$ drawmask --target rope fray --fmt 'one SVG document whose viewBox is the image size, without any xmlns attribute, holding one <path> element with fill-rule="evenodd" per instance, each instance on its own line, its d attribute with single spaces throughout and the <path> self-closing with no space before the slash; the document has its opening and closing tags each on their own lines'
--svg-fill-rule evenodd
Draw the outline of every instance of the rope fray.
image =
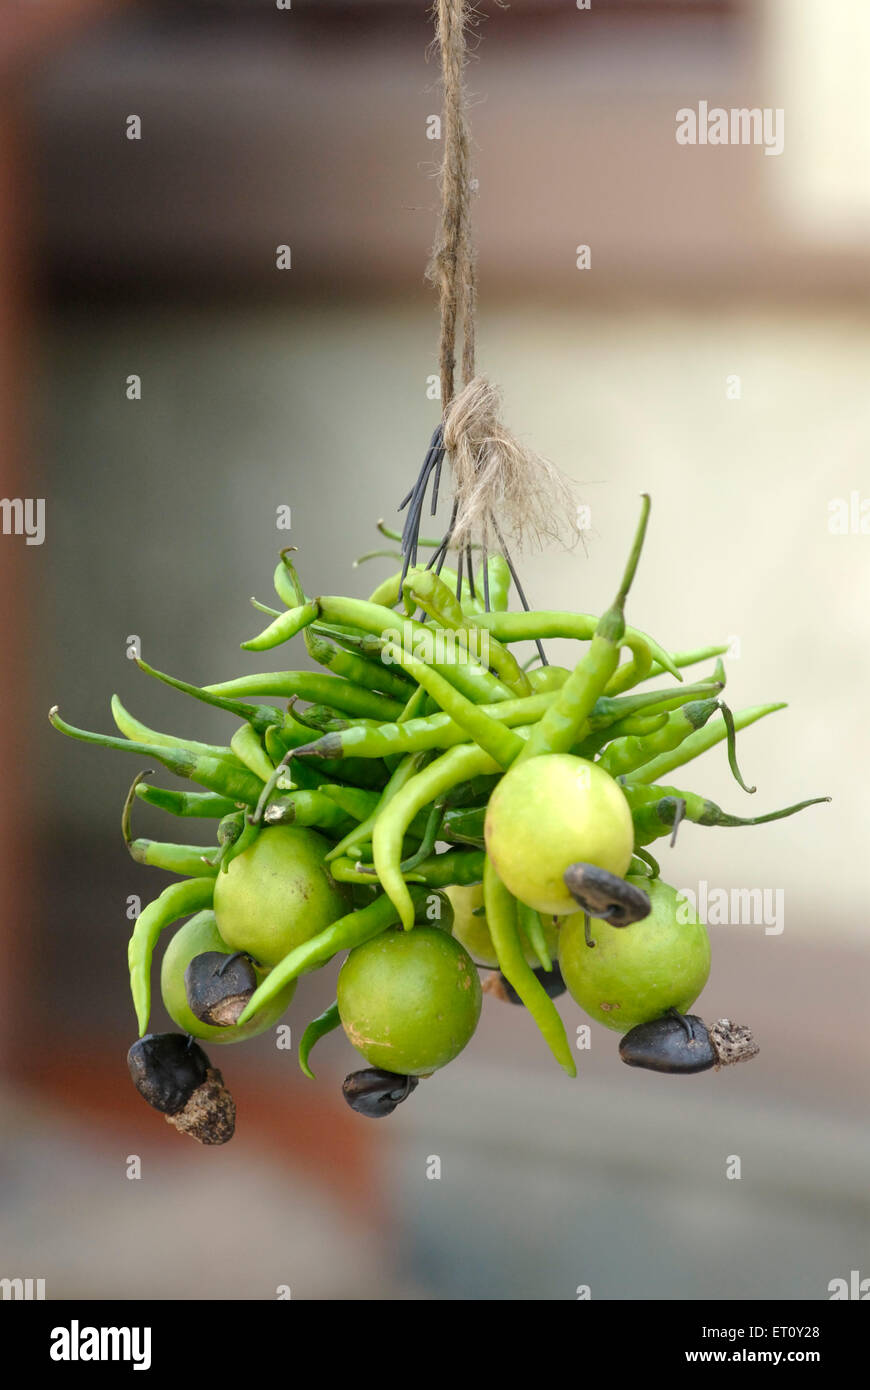
<svg viewBox="0 0 870 1390">
<path fill-rule="evenodd" d="M 578 513 L 573 483 L 548 460 L 520 443 L 500 419 L 501 391 L 481 376 L 475 376 L 453 399 L 444 414 L 443 440 L 451 461 L 457 510 L 451 543 L 458 546 L 471 539 L 473 533 L 485 538 L 494 517 L 520 549 L 528 541 L 539 547 L 546 541 L 556 541 L 571 550 L 580 536 L 571 519 Z"/>
</svg>

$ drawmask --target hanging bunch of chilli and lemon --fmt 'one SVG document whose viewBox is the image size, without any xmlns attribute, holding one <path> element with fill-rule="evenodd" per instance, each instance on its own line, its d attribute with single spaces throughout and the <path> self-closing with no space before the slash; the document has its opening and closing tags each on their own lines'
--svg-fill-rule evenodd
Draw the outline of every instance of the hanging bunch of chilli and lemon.
<svg viewBox="0 0 870 1390">
<path fill-rule="evenodd" d="M 133 859 L 177 876 L 137 917 L 129 945 L 130 986 L 140 1035 L 128 1054 L 131 1075 L 142 1095 L 176 1127 L 206 1144 L 222 1143 L 234 1133 L 235 1103 L 203 1047 L 244 1041 L 274 1027 L 292 1006 L 298 978 L 343 957 L 333 1005 L 303 1029 L 298 1063 L 309 1078 L 311 1049 L 320 1037 L 340 1027 L 367 1067 L 349 1073 L 343 1088 L 348 1103 L 364 1116 L 386 1116 L 471 1043 L 485 995 L 524 1006 L 563 1071 L 575 1075 L 571 1043 L 554 999 L 566 992 L 590 1019 L 622 1034 L 619 1051 L 627 1064 L 672 1073 L 695 1073 L 751 1056 L 758 1050 L 749 1030 L 722 1019 L 708 1026 L 689 1011 L 709 978 L 708 930 L 662 876 L 649 847 L 687 821 L 703 826 L 751 825 L 786 817 L 826 797 L 744 819 L 667 780 L 677 769 L 723 742 L 738 783 L 735 733 L 784 706 L 770 703 L 732 713 L 724 699 L 723 644 L 675 654 L 625 622 L 624 608 L 641 553 L 649 510 L 647 497 L 615 601 L 602 615 L 509 608 L 512 569 L 501 553 L 449 570 L 441 542 L 438 567 L 408 560 L 367 599 L 306 595 L 289 551 L 282 553 L 273 578 L 282 609 L 268 608 L 269 624 L 243 648 L 264 653 L 295 639 L 316 666 L 244 675 L 200 687 L 164 674 L 139 660 L 143 672 L 232 717 L 236 726 L 226 746 L 181 739 L 146 727 L 113 698 L 117 735 L 89 733 L 50 713 L 54 728 L 78 740 L 131 752 L 195 784 L 196 790 L 165 789 L 140 772 L 123 806 L 123 835 Z M 208 846 L 135 838 L 131 820 L 137 801 L 216 827 Z M 159 990 L 176 1032 L 150 1033 L 153 956 L 160 935 L 180 922 L 163 956 Z M 539 643 L 556 636 L 577 645 L 571 668 L 538 663 Z M 711 660 L 708 676 L 688 684 L 683 669 Z"/>
</svg>

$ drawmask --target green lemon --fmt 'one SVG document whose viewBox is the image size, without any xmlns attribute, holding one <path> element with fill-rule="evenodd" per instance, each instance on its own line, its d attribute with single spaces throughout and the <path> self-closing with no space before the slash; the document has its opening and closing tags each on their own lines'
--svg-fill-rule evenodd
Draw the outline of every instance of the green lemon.
<svg viewBox="0 0 870 1390">
<path fill-rule="evenodd" d="M 710 965 L 710 942 L 706 927 L 698 919 L 685 899 L 666 883 L 637 876 L 626 879 L 648 893 L 653 907 L 649 916 L 624 928 L 614 928 L 601 919 L 590 918 L 590 934 L 596 945 L 590 948 L 585 942 L 583 913 L 573 917 L 562 927 L 559 962 L 564 981 L 572 997 L 593 1019 L 621 1033 L 661 1016 L 672 1006 L 682 1013 L 688 1011 L 708 980 Z"/>
<path fill-rule="evenodd" d="M 190 1010 L 185 989 L 184 976 L 188 965 L 195 956 L 208 952 L 234 953 L 219 934 L 214 912 L 206 910 L 193 917 L 175 933 L 164 955 L 161 970 L 161 990 L 164 1006 L 179 1030 L 197 1038 L 223 1044 L 241 1041 L 264 1032 L 277 1022 L 293 998 L 297 981 L 292 981 L 253 1018 L 241 1026 L 217 1027 L 204 1024 Z M 254 964 L 259 985 L 270 972 Z"/>
<path fill-rule="evenodd" d="M 622 791 L 612 777 L 596 764 L 569 754 L 549 754 L 513 765 L 506 773 L 490 796 L 485 822 L 485 847 L 503 883 L 517 898 L 544 914 L 567 915 L 580 911 L 562 878 L 571 863 L 585 861 L 622 878 L 629 866 L 633 850 L 634 833 L 630 809 Z"/>
<path fill-rule="evenodd" d="M 219 873 L 215 883 L 214 909 L 220 934 L 230 948 L 244 951 L 264 965 L 276 965 L 289 951 L 315 935 L 350 910 L 350 894 L 330 878 L 323 860 L 332 846 L 321 834 L 309 829 L 280 825 L 263 829 L 251 847 L 233 859 L 226 873 Z"/>
<path fill-rule="evenodd" d="M 464 948 L 443 930 L 418 926 L 409 931 L 389 930 L 351 951 L 338 974 L 337 999 L 341 1021 L 349 1040 L 372 1067 L 408 1075 L 427 1074 L 447 1064 L 460 1053 L 473 1035 L 481 1011 L 482 993 L 476 969 Z"/>
<path fill-rule="evenodd" d="M 468 886 L 452 885 L 445 890 L 453 906 L 453 935 L 469 953 L 474 962 L 497 969 L 498 960 L 484 913 L 476 914 L 475 909 L 483 907 L 483 887 L 481 883 Z M 545 941 L 551 957 L 554 961 L 558 954 L 561 919 L 554 919 L 552 915 L 544 915 L 542 919 Z M 539 960 L 531 948 L 527 947 L 525 951 L 526 962 L 537 969 Z"/>
</svg>

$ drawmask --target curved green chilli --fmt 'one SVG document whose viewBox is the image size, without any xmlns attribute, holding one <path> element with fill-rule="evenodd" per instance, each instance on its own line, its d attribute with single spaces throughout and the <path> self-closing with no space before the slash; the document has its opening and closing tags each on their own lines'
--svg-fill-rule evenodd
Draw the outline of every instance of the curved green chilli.
<svg viewBox="0 0 870 1390">
<path fill-rule="evenodd" d="M 517 924 L 516 902 L 500 880 L 491 862 L 487 857 L 484 867 L 483 880 L 486 917 L 501 972 L 512 986 L 534 1019 L 557 1061 L 570 1076 L 576 1076 L 576 1067 L 562 1020 L 555 1006 L 526 962 Z"/>
<path fill-rule="evenodd" d="M 229 747 L 188 740 L 153 730 L 130 714 L 125 708 L 117 695 L 113 695 L 111 701 L 111 711 L 114 722 L 121 733 L 129 740 L 180 749 L 209 756 L 225 758 L 232 761 L 234 757 Z"/>
<path fill-rule="evenodd" d="M 628 662 L 618 665 L 604 687 L 607 694 L 614 695 L 631 688 L 641 682 L 648 674 L 652 665 L 652 652 L 647 644 L 645 649 L 639 647 L 632 655 Z"/>
<path fill-rule="evenodd" d="M 123 838 L 128 851 L 135 862 L 185 876 L 210 876 L 216 872 L 208 858 L 218 852 L 217 847 L 186 845 L 155 841 L 143 838 L 133 838 L 131 828 L 132 808 L 136 795 L 137 787 L 148 773 L 139 773 L 131 785 L 124 803 L 121 825 Z"/>
<path fill-rule="evenodd" d="M 309 1057 L 314 1046 L 321 1038 L 334 1031 L 342 1025 L 336 1000 L 322 1013 L 308 1024 L 300 1041 L 298 1052 L 298 1058 L 300 1069 L 309 1079 L 316 1080 L 315 1076 L 309 1065 Z"/>
<path fill-rule="evenodd" d="M 250 724 L 245 723 L 236 731 L 231 740 L 230 747 L 239 761 L 264 782 L 268 781 L 274 770 L 274 766 L 264 750 L 260 737 Z"/>
<path fill-rule="evenodd" d="M 242 650 L 257 651 L 269 650 L 286 642 L 318 617 L 317 601 L 313 601 L 287 611 L 274 620 L 261 632 L 253 638 L 241 643 Z"/>
<path fill-rule="evenodd" d="M 400 865 L 401 872 L 405 878 L 416 869 L 418 864 L 430 857 L 434 853 L 436 843 L 440 837 L 444 814 L 443 798 L 437 797 L 431 805 L 419 846 L 407 859 L 403 859 Z"/>
<path fill-rule="evenodd" d="M 142 783 L 136 786 L 136 796 L 148 804 L 168 812 L 178 817 L 209 818 L 220 819 L 236 810 L 236 803 L 227 798 L 212 792 L 197 793 L 166 789 Z"/>
<path fill-rule="evenodd" d="M 448 714 L 441 712 L 375 727 L 354 725 L 348 729 L 328 734 L 311 743 L 297 745 L 306 757 L 330 759 L 342 756 L 383 757 L 415 751 L 443 750 L 468 740 L 467 732 Z M 649 733 L 663 725 L 670 709 L 689 703 L 697 696 L 719 690 L 718 683 L 703 682 L 671 691 L 653 691 L 622 698 L 601 697 L 596 702 L 588 722 L 591 733 L 583 743 L 583 748 L 591 747 L 594 753 L 610 739 L 634 733 Z M 550 707 L 557 693 L 554 688 L 520 699 L 479 706 L 480 711 L 511 727 L 534 722 Z M 639 720 L 648 708 L 659 723 Z M 589 741 L 600 734 L 595 743 Z"/>
<path fill-rule="evenodd" d="M 394 905 L 405 930 L 413 926 L 413 902 L 401 873 L 401 854 L 404 835 L 414 815 L 456 784 L 476 775 L 499 771 L 498 763 L 482 749 L 473 745 L 461 745 L 444 753 L 409 781 L 377 817 L 372 838 L 375 869 L 385 891 Z"/>
<path fill-rule="evenodd" d="M 161 933 L 164 929 L 181 918 L 213 905 L 214 879 L 210 877 L 197 877 L 168 887 L 139 914 L 128 945 L 128 958 L 131 990 L 139 1028 L 139 1037 L 146 1033 L 149 1019 L 151 994 L 150 971 L 154 948 Z"/>
<path fill-rule="evenodd" d="M 351 652 L 368 658 L 373 661 L 379 661 L 381 652 L 381 639 L 372 633 L 358 631 L 349 627 L 317 622 L 310 627 L 312 632 L 329 640 Z"/>
<path fill-rule="evenodd" d="M 304 592 L 293 564 L 288 555 L 296 552 L 296 547 L 290 546 L 282 549 L 273 576 L 273 585 L 278 596 L 290 610 L 304 606 L 308 601 L 308 597 Z"/>
<path fill-rule="evenodd" d="M 355 716 L 367 717 L 385 721 L 394 719 L 401 713 L 402 705 L 390 697 L 365 689 L 341 677 L 315 672 L 297 670 L 254 674 L 212 684 L 203 688 L 209 693 L 231 697 L 257 695 L 269 695 L 325 704 Z"/>
<path fill-rule="evenodd" d="M 517 900 L 518 927 L 521 937 L 524 937 L 535 954 L 542 969 L 547 972 L 551 972 L 553 968 L 553 963 L 548 951 L 540 915 L 535 909 Z"/>
<path fill-rule="evenodd" d="M 276 707 L 264 705 L 253 705 L 209 693 L 206 689 L 191 684 L 170 676 L 150 666 L 142 658 L 137 658 L 137 665 L 142 671 L 163 683 L 202 702 L 230 713 L 252 725 L 258 734 L 262 734 L 270 724 L 280 723 L 284 713 Z"/>
<path fill-rule="evenodd" d="M 721 689 L 721 683 L 716 681 L 704 681 L 689 685 L 684 685 L 670 690 L 661 688 L 617 697 L 603 696 L 596 701 L 588 721 L 588 728 L 592 733 L 616 726 L 617 721 L 640 715 L 654 715 L 675 709 L 695 699 L 717 694 Z"/>
<path fill-rule="evenodd" d="M 210 861 L 218 852 L 218 846 L 183 845 L 138 838 L 127 845 L 130 855 L 136 862 L 185 877 L 198 876 L 216 876 L 217 868 Z"/>
<path fill-rule="evenodd" d="M 624 783 L 622 787 L 631 808 L 635 834 L 635 847 L 643 846 L 672 832 L 672 844 L 679 824 L 684 820 L 705 826 L 740 827 L 763 824 L 789 817 L 812 805 L 830 801 L 831 797 L 816 797 L 762 815 L 746 818 L 738 817 L 725 812 L 714 802 L 695 793 L 667 786 Z"/>
<path fill-rule="evenodd" d="M 196 753 L 180 747 L 145 744 L 83 730 L 69 724 L 61 718 L 56 706 L 49 713 L 49 720 L 57 730 L 76 740 L 122 751 L 132 752 L 145 759 L 156 759 L 178 776 L 187 778 L 232 801 L 255 806 L 262 790 L 262 782 L 251 773 L 238 765 L 236 760 Z"/>
</svg>

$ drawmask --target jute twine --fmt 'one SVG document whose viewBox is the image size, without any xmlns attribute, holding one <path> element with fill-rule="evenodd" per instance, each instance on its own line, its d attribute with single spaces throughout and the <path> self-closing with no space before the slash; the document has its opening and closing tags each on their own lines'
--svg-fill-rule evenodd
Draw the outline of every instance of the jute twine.
<svg viewBox="0 0 870 1390">
<path fill-rule="evenodd" d="M 528 538 L 540 545 L 546 539 L 576 542 L 577 532 L 571 521 L 576 509 L 571 484 L 552 463 L 519 442 L 500 419 L 501 393 L 488 380 L 475 374 L 476 256 L 471 227 L 471 152 L 464 73 L 467 60 L 467 30 L 476 14 L 468 0 L 434 0 L 433 13 L 443 76 L 443 158 L 439 173 L 441 196 L 440 223 L 426 274 L 439 292 L 440 324 L 439 362 L 444 442 L 451 461 L 457 512 L 451 540 L 458 546 L 478 533 L 485 541 L 492 518 L 497 518 L 518 547 Z M 462 389 L 454 393 L 457 336 L 462 335 Z"/>
<path fill-rule="evenodd" d="M 464 72 L 467 59 L 466 32 L 470 11 L 466 0 L 436 0 L 434 11 L 436 42 L 441 52 L 443 91 L 442 135 L 444 155 L 440 170 L 441 202 L 440 225 L 426 274 L 439 291 L 441 326 L 439 359 L 442 409 L 446 410 L 453 398 L 457 326 L 461 326 L 463 346 L 462 357 L 462 382 L 467 385 L 474 376 L 475 344 L 476 270 L 470 211 L 470 142 Z"/>
</svg>

